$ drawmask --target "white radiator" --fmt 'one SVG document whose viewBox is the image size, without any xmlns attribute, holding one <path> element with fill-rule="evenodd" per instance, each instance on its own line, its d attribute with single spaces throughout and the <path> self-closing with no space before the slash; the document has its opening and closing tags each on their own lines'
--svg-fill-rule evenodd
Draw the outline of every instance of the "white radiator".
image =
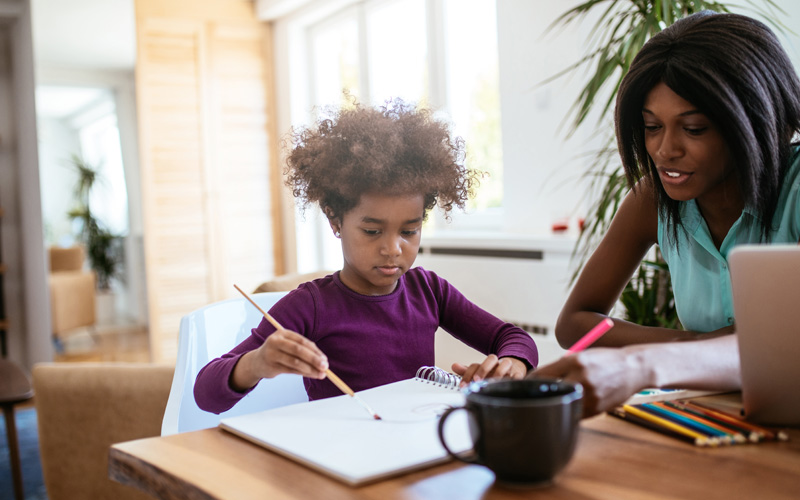
<svg viewBox="0 0 800 500">
<path fill-rule="evenodd" d="M 570 258 L 575 242 L 574 236 L 539 237 L 490 233 L 460 233 L 456 235 L 424 235 L 416 265 L 435 272 L 446 279 L 477 305 L 506 321 L 516 324 L 531 334 L 540 351 L 540 364 L 555 360 L 564 353 L 555 340 L 554 329 L 558 315 L 567 297 L 570 274 Z M 448 369 L 453 361 L 472 362 L 481 359 L 481 355 L 441 332 L 437 339 L 437 364 Z"/>
</svg>

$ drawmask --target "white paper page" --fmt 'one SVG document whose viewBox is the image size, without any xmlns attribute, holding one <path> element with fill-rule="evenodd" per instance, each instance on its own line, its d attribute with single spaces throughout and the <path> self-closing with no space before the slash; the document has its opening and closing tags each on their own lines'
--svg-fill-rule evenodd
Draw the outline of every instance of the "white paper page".
<svg viewBox="0 0 800 500">
<path fill-rule="evenodd" d="M 447 459 L 447 454 L 438 439 L 437 428 L 440 414 L 449 406 L 461 406 L 464 402 L 464 395 L 456 390 L 442 388 L 416 379 L 411 379 L 359 392 L 358 396 L 383 418 L 378 422 L 356 401 L 345 395 L 221 420 L 221 427 L 314 468 L 333 475 L 351 485 L 393 475 Z M 459 411 L 449 418 L 446 427 L 446 436 L 449 447 L 458 453 L 472 448 L 465 411 Z"/>
</svg>

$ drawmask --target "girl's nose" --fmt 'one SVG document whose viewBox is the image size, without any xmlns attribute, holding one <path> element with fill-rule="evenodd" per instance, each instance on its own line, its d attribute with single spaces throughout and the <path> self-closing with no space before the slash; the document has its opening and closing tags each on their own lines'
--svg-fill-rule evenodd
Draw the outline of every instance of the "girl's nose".
<svg viewBox="0 0 800 500">
<path fill-rule="evenodd" d="M 398 235 L 388 235 L 383 239 L 382 250 L 382 254 L 390 256 L 395 256 L 400 255 L 402 251 L 401 244 L 401 237 Z"/>
</svg>

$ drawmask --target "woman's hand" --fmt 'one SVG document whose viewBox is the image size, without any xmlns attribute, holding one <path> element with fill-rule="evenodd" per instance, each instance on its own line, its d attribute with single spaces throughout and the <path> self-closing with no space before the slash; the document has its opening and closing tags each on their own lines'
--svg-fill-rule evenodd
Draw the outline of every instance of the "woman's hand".
<svg viewBox="0 0 800 500">
<path fill-rule="evenodd" d="M 254 386 L 261 378 L 272 378 L 283 373 L 298 374 L 308 378 L 323 379 L 328 368 L 328 362 L 327 358 L 312 341 L 297 333 L 289 330 L 280 329 L 269 335 L 263 344 L 257 349 L 244 354 L 235 367 L 231 379 L 232 387 L 236 390 L 241 392 Z"/>
<path fill-rule="evenodd" d="M 637 356 L 622 349 L 608 348 L 593 348 L 583 352 L 565 356 L 555 362 L 532 371 L 526 378 L 541 377 L 558 378 L 580 383 L 583 387 L 583 416 L 588 417 L 601 412 L 607 411 L 621 404 L 636 392 L 647 387 L 647 373 L 642 367 Z"/>
<path fill-rule="evenodd" d="M 537 376 L 559 378 L 581 383 L 584 389 L 583 406 L 584 417 L 612 409 L 640 390 L 650 387 L 729 391 L 740 390 L 741 384 L 738 345 L 735 335 L 724 334 L 718 337 L 690 342 L 679 342 L 633 345 L 622 348 L 592 348 L 576 354 L 567 355 L 556 361 L 531 372 L 528 377 Z"/>
<path fill-rule="evenodd" d="M 470 382 L 484 380 L 488 378 L 499 378 L 522 379 L 527 372 L 527 365 L 522 361 L 516 358 L 508 357 L 498 358 L 495 354 L 490 354 L 481 364 L 475 363 L 466 366 L 459 363 L 454 363 L 451 368 L 453 372 L 462 377 L 459 387 L 464 387 Z"/>
</svg>

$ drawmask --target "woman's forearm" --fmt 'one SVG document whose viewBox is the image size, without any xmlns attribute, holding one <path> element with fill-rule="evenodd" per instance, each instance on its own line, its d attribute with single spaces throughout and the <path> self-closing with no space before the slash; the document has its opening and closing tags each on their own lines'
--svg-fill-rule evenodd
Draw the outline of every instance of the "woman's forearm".
<svg viewBox="0 0 800 500">
<path fill-rule="evenodd" d="M 737 339 L 735 333 L 711 339 L 692 342 L 680 342 L 630 346 L 623 348 L 626 355 L 634 358 L 645 371 L 645 378 L 650 387 L 663 387 L 736 390 L 741 388 L 741 377 Z"/>
<path fill-rule="evenodd" d="M 596 341 L 593 345 L 597 347 L 622 347 L 634 344 L 664 343 L 679 340 L 700 340 L 705 335 L 713 335 L 712 333 L 706 334 L 667 328 L 642 326 L 616 318 L 612 318 L 615 325 L 612 329 Z M 587 311 L 580 311 L 570 312 L 564 311 L 558 320 L 556 327 L 556 337 L 563 348 L 567 349 L 600 321 L 608 316 L 599 313 Z"/>
<path fill-rule="evenodd" d="M 581 383 L 584 389 L 584 417 L 611 409 L 627 400 L 630 396 L 643 389 L 652 387 L 718 390 L 738 390 L 741 386 L 737 339 L 732 335 L 702 341 L 631 345 L 623 348 L 591 348 L 576 354 L 565 356 L 550 364 L 529 373 L 531 377 L 541 376 L 567 379 Z"/>
</svg>

